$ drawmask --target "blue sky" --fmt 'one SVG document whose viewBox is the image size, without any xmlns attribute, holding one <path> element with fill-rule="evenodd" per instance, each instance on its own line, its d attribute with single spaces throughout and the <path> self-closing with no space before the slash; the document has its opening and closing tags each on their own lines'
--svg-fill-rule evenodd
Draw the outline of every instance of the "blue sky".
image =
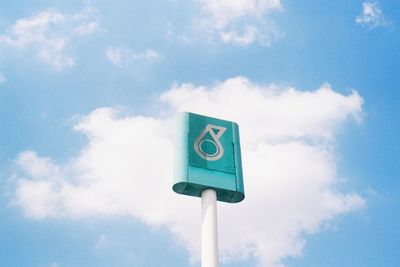
<svg viewBox="0 0 400 267">
<path fill-rule="evenodd" d="M 219 204 L 221 266 L 400 266 L 400 205 L 398 172 L 400 164 L 400 123 L 398 107 L 400 80 L 400 48 L 399 20 L 400 4 L 395 1 L 282 1 L 278 0 L 218 1 L 80 1 L 34 1 L 19 0 L 0 3 L 0 259 L 0 266 L 68 267 L 79 266 L 198 266 L 198 233 L 199 199 L 175 195 L 171 191 L 171 147 L 173 132 L 170 122 L 176 111 L 185 110 L 237 121 L 241 128 L 246 197 L 243 203 L 235 205 Z"/>
</svg>

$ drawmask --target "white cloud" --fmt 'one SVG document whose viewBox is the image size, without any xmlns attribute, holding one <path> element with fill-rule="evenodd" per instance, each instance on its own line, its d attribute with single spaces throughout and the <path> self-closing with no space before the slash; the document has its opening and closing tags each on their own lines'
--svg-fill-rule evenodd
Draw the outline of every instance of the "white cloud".
<svg viewBox="0 0 400 267">
<path fill-rule="evenodd" d="M 39 179 L 46 177 L 52 177 L 53 179 L 60 176 L 60 171 L 58 167 L 57 168 L 50 158 L 39 158 L 35 152 L 25 152 L 19 156 L 17 163 L 20 165 L 24 166 L 24 170 L 26 171 L 29 176 L 38 178 Z"/>
<path fill-rule="evenodd" d="M 248 45 L 257 41 L 264 45 L 268 45 L 272 39 L 279 37 L 280 35 L 273 25 L 268 20 L 266 14 L 271 11 L 278 11 L 282 9 L 280 0 L 239 0 L 235 1 L 223 0 L 219 1 L 207 0 L 195 0 L 200 10 L 199 16 L 196 22 L 212 38 L 216 37 L 221 39 L 224 43 L 231 43 L 241 45 Z"/>
<path fill-rule="evenodd" d="M 106 51 L 106 56 L 109 61 L 113 64 L 120 67 L 126 63 L 135 60 L 145 60 L 150 61 L 158 59 L 160 57 L 158 53 L 152 49 L 148 49 L 141 53 L 136 53 L 129 49 L 118 47 L 109 47 Z"/>
<path fill-rule="evenodd" d="M 6 82 L 7 81 L 3 73 L 1 71 L 0 74 L 0 84 L 2 84 Z"/>
<path fill-rule="evenodd" d="M 64 14 L 54 10 L 49 10 L 43 11 L 34 16 L 17 20 L 11 27 L 9 27 L 5 34 L 0 35 L 0 45 L 7 47 L 11 47 L 16 49 L 32 51 L 41 61 L 50 65 L 56 70 L 60 71 L 65 68 L 71 67 L 75 64 L 75 60 L 67 53 L 67 49 L 72 40 L 78 36 L 87 35 L 92 33 L 96 30 L 98 26 L 93 8 L 88 7 L 83 10 L 75 14 Z"/>
<path fill-rule="evenodd" d="M 360 116 L 362 100 L 355 91 L 350 96 L 346 97 L 333 91 L 329 84 L 324 85 L 314 92 L 302 92 L 292 88 L 283 89 L 273 85 L 266 88 L 262 86 L 253 84 L 247 79 L 243 77 L 236 77 L 217 85 L 215 90 L 208 90 L 204 87 L 196 87 L 191 84 L 186 84 L 173 88 L 162 96 L 163 100 L 176 109 L 190 110 L 201 113 L 205 106 L 220 106 L 220 109 L 210 109 L 206 112 L 212 116 L 219 116 L 234 120 L 239 120 L 240 125 L 246 129 L 253 129 L 252 133 L 247 138 L 247 130 L 242 134 L 242 138 L 246 138 L 246 144 L 257 144 L 261 141 L 266 140 L 270 141 L 295 138 L 330 139 L 334 137 L 335 127 L 349 116 L 359 120 Z M 225 105 L 233 108 L 224 110 Z M 263 122 L 263 121 L 269 124 L 267 128 Z"/>
<path fill-rule="evenodd" d="M 356 18 L 356 22 L 360 24 L 368 27 L 372 29 L 372 28 L 381 27 L 387 25 L 388 23 L 384 16 L 384 15 L 377 2 L 364 2 L 363 5 L 362 13 Z"/>
<path fill-rule="evenodd" d="M 241 259 L 250 256 L 257 257 L 261 266 L 272 267 L 283 266 L 282 259 L 300 255 L 305 244 L 307 234 L 316 234 L 336 216 L 362 207 L 365 201 L 356 193 L 340 192 L 336 184 L 341 180 L 336 171 L 335 132 L 344 121 L 352 118 L 360 121 L 363 99 L 354 91 L 347 95 L 337 93 L 327 84 L 314 91 L 299 91 L 293 88 L 283 88 L 273 85 L 257 85 L 242 77 L 236 77 L 210 87 L 199 87 L 189 84 L 175 86 L 162 95 L 161 99 L 168 108 L 168 114 L 173 114 L 181 109 L 237 121 L 240 126 L 244 169 L 246 200 L 236 205 L 220 203 L 219 208 L 221 254 L 225 260 Z M 39 156 L 34 152 L 22 152 L 17 160 L 20 170 L 16 173 L 17 183 L 14 201 L 28 216 L 39 219 L 58 217 L 73 217 L 130 215 L 152 226 L 165 225 L 191 253 L 194 260 L 199 256 L 199 199 L 175 194 L 171 191 L 173 119 L 169 116 L 162 118 L 139 116 L 121 116 L 112 108 L 100 108 L 85 116 L 74 128 L 88 137 L 88 143 L 74 158 L 63 164 L 55 163 L 52 159 Z"/>
</svg>

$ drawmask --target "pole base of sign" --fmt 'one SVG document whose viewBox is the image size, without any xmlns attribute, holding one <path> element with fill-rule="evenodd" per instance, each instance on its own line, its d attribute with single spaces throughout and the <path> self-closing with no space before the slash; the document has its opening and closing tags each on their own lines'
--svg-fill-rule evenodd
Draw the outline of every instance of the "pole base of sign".
<svg viewBox="0 0 400 267">
<path fill-rule="evenodd" d="M 217 195 L 215 190 L 211 189 L 205 189 L 201 194 L 202 215 L 201 232 L 201 267 L 219 267 L 218 244 L 218 237 L 217 214 Z"/>
</svg>

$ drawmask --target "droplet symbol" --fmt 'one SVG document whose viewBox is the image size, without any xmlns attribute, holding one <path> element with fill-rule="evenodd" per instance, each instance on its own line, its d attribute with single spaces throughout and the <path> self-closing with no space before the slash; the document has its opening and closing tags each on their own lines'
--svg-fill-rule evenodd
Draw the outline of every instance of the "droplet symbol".
<svg viewBox="0 0 400 267">
<path fill-rule="evenodd" d="M 194 149 L 197 154 L 202 158 L 209 161 L 214 161 L 218 160 L 222 157 L 224 153 L 224 149 L 220 141 L 221 136 L 223 135 L 227 128 L 215 125 L 208 124 L 202 131 L 196 139 L 194 143 Z"/>
</svg>

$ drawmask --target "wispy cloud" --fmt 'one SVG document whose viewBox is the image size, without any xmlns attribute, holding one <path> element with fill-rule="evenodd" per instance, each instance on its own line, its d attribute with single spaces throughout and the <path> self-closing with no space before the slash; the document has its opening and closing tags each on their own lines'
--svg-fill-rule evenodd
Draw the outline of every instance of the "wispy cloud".
<svg viewBox="0 0 400 267">
<path fill-rule="evenodd" d="M 238 205 L 219 204 L 219 217 L 223 226 L 220 231 L 222 256 L 227 260 L 250 256 L 258 258 L 261 265 L 267 267 L 283 266 L 282 260 L 287 257 L 300 255 L 305 243 L 305 234 L 318 232 L 336 216 L 365 206 L 364 199 L 357 194 L 342 192 L 336 185 L 341 178 L 336 170 L 335 136 L 338 127 L 350 118 L 359 121 L 362 110 L 363 99 L 354 91 L 347 95 L 337 93 L 327 83 L 317 90 L 305 91 L 271 85 L 255 84 L 243 77 L 236 77 L 210 87 L 187 84 L 176 85 L 161 96 L 161 100 L 168 106 L 168 114 L 174 114 L 178 111 L 186 110 L 236 121 L 240 126 L 244 168 L 246 200 Z M 151 225 L 164 225 L 185 244 L 194 259 L 198 259 L 199 199 L 175 195 L 171 189 L 173 136 L 174 132 L 171 116 L 119 116 L 117 111 L 111 108 L 100 108 L 82 118 L 74 129 L 88 137 L 88 143 L 75 157 L 64 163 L 56 163 L 53 159 L 39 156 L 37 152 L 27 151 L 20 154 L 17 160 L 19 168 L 15 175 L 16 187 L 13 201 L 30 217 L 41 219 L 59 217 L 73 217 L 130 215 Z M 108 244 L 107 237 L 100 237 L 98 245 Z"/>
<path fill-rule="evenodd" d="M 138 53 L 126 48 L 116 47 L 110 47 L 106 50 L 105 54 L 108 60 L 113 64 L 120 67 L 124 65 L 124 64 L 134 60 L 145 60 L 150 61 L 158 59 L 160 57 L 158 53 L 152 49 L 148 49 L 144 52 Z"/>
<path fill-rule="evenodd" d="M 6 79 L 3 73 L 1 71 L 0 74 L 0 84 L 2 84 L 6 82 Z"/>
<path fill-rule="evenodd" d="M 92 7 L 87 7 L 80 12 L 73 14 L 66 14 L 53 10 L 47 10 L 30 17 L 17 20 L 13 25 L 8 28 L 5 34 L 0 35 L 0 45 L 19 50 L 24 50 L 33 52 L 39 60 L 50 65 L 57 71 L 73 66 L 75 62 L 74 58 L 67 53 L 67 48 L 74 38 L 80 36 L 92 34 L 98 27 L 95 11 Z"/>
<path fill-rule="evenodd" d="M 277 29 L 270 16 L 271 13 L 283 10 L 280 0 L 238 0 L 234 1 L 224 0 L 217 1 L 209 0 L 191 0 L 194 5 L 195 15 L 191 19 L 190 27 L 184 27 L 183 33 L 179 34 L 179 27 L 170 22 L 167 24 L 166 37 L 188 44 L 200 41 L 205 41 L 209 43 L 217 43 L 221 42 L 232 45 L 241 46 L 247 46 L 256 43 L 264 46 L 268 46 L 275 40 L 285 35 Z"/>
<path fill-rule="evenodd" d="M 97 241 L 95 245 L 95 250 L 100 251 L 109 248 L 111 246 L 111 242 L 109 238 L 105 234 L 101 234 Z"/>
<path fill-rule="evenodd" d="M 90 23 L 82 24 L 80 25 L 75 28 L 75 32 L 82 36 L 89 35 L 97 31 L 98 27 L 99 26 L 97 22 L 88 22 Z"/>
<path fill-rule="evenodd" d="M 362 5 L 362 13 L 358 16 L 356 18 L 356 22 L 361 25 L 365 26 L 371 29 L 373 28 L 380 27 L 388 25 L 388 22 L 383 13 L 377 2 L 364 2 Z"/>
<path fill-rule="evenodd" d="M 121 66 L 122 54 L 121 50 L 117 48 L 108 47 L 106 51 L 106 56 L 109 61 L 115 65 L 120 66 Z"/>
<path fill-rule="evenodd" d="M 206 0 L 200 0 L 195 2 L 199 8 L 199 15 L 196 21 L 205 32 L 213 38 L 218 38 L 224 42 L 241 45 L 248 45 L 255 42 L 258 42 L 264 45 L 268 45 L 272 39 L 280 35 L 273 25 L 268 21 L 267 14 L 271 11 L 278 11 L 282 9 L 280 0 L 240 0 L 234 1 L 224 0 L 220 1 Z"/>
</svg>

